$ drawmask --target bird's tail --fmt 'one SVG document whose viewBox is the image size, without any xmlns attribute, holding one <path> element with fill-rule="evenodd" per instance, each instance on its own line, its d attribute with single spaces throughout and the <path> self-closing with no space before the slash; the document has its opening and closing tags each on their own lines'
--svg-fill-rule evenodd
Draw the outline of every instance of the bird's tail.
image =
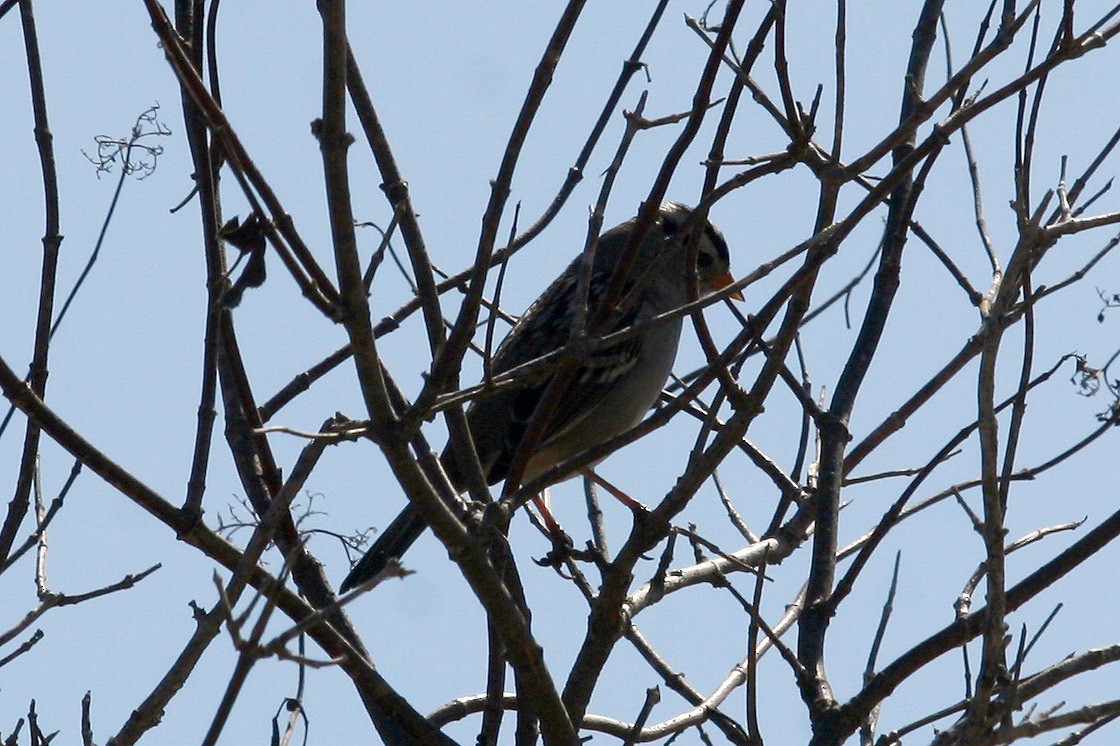
<svg viewBox="0 0 1120 746">
<path fill-rule="evenodd" d="M 410 503 L 378 537 L 371 547 L 352 569 L 340 586 L 339 593 L 346 592 L 378 574 L 385 566 L 390 558 L 399 559 L 420 536 L 429 525 Z"/>
</svg>

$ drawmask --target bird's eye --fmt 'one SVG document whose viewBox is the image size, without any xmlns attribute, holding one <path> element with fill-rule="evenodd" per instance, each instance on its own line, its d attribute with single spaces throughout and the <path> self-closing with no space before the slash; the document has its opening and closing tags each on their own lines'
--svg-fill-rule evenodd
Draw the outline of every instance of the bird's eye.
<svg viewBox="0 0 1120 746">
<path fill-rule="evenodd" d="M 661 220 L 661 228 L 666 235 L 670 236 L 676 233 L 679 227 L 675 220 L 668 215 L 662 215 Z"/>
<path fill-rule="evenodd" d="M 704 252 L 700 252 L 697 256 L 696 262 L 699 269 L 707 269 L 711 267 L 713 263 L 713 257 L 710 253 Z"/>
</svg>

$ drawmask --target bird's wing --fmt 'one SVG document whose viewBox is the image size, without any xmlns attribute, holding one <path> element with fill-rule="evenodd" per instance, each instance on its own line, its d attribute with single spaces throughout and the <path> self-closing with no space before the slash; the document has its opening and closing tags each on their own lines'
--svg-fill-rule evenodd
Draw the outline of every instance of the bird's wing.
<svg viewBox="0 0 1120 746">
<path fill-rule="evenodd" d="M 554 410 L 537 448 L 544 447 L 583 421 L 636 363 L 641 349 L 641 338 L 634 336 L 610 347 L 592 352 L 582 361 Z M 564 273 L 526 312 L 494 356 L 492 370 L 499 374 L 550 353 L 567 343 L 571 331 L 570 308 L 577 289 L 576 272 Z M 549 377 L 516 391 L 512 400 L 495 397 L 478 401 L 468 415 L 483 464 L 488 463 L 481 440 L 497 452 L 487 475 L 491 484 L 507 476 L 511 460 L 526 431 L 528 424 L 553 377 Z M 634 324 L 638 305 L 632 305 L 605 333 L 610 333 Z M 591 288 L 603 288 L 609 279 L 592 277 Z M 600 294 L 592 293 L 588 303 L 593 312 L 598 304 Z"/>
</svg>

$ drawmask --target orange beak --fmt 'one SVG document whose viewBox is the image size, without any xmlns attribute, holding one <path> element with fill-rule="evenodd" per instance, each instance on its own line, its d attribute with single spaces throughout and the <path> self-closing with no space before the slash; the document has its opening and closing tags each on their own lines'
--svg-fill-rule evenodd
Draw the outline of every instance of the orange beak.
<svg viewBox="0 0 1120 746">
<path fill-rule="evenodd" d="M 716 291 L 720 290 L 727 287 L 736 281 L 729 271 L 715 277 L 711 279 L 711 284 Z M 737 301 L 743 301 L 744 297 L 740 291 L 736 290 L 735 292 L 729 294 L 728 297 Z"/>
</svg>

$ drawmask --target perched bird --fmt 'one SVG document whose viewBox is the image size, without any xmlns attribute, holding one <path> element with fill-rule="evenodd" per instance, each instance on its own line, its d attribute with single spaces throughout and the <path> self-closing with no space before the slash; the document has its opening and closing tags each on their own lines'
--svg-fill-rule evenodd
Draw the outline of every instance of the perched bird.
<svg viewBox="0 0 1120 746">
<path fill-rule="evenodd" d="M 521 483 L 528 482 L 553 467 L 635 426 L 657 400 L 675 360 L 683 319 L 655 324 L 611 347 L 598 350 L 582 360 L 543 431 L 522 474 Z M 596 331 L 605 336 L 688 303 L 687 236 L 682 232 L 692 211 L 681 203 L 667 202 L 660 206 L 657 221 L 644 236 L 624 283 L 620 303 L 622 310 Z M 582 260 L 577 257 L 515 324 L 492 358 L 491 371 L 495 376 L 559 349 L 571 338 Z M 550 378 L 525 387 L 505 389 L 475 401 L 465 413 L 483 475 L 491 486 L 505 479 L 523 435 Z M 344 580 L 340 591 L 355 587 L 380 572 L 389 558 L 400 558 L 428 525 L 410 503 L 381 534 Z M 622 260 L 636 224 L 636 217 L 600 235 L 589 281 L 589 321 L 594 318 Z M 701 230 L 696 259 L 697 286 L 701 297 L 732 284 L 727 243 L 717 228 L 708 221 Z M 462 473 L 450 444 L 441 455 L 441 462 L 457 493 L 466 489 Z"/>
</svg>

